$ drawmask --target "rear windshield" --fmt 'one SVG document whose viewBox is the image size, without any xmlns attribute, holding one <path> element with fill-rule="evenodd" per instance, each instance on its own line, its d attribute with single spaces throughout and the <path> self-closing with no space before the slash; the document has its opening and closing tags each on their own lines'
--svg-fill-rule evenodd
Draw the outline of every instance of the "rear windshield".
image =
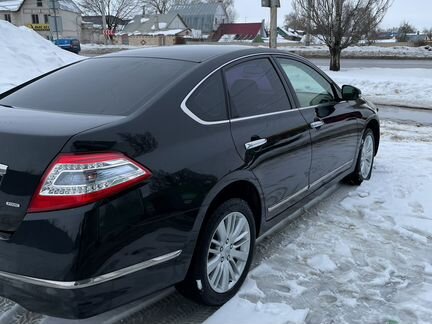
<svg viewBox="0 0 432 324">
<path fill-rule="evenodd" d="M 97 58 L 83 61 L 60 70 L 44 77 L 16 91 L 0 100 L 0 104 L 23 108 L 49 111 L 93 114 L 116 115 L 126 116 L 137 110 L 147 101 L 178 77 L 193 67 L 196 63 L 174 60 L 147 58 L 114 57 L 110 58 Z"/>
</svg>

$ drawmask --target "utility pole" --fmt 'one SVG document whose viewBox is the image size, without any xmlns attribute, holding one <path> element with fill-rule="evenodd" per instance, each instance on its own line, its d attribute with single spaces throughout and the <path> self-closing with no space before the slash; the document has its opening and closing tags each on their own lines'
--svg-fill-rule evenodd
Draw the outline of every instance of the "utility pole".
<svg viewBox="0 0 432 324">
<path fill-rule="evenodd" d="M 54 21 L 56 33 L 57 39 L 58 41 L 59 37 L 58 26 L 56 6 L 57 4 L 56 5 L 56 0 L 50 0 L 52 1 L 52 5 L 54 13 Z"/>
<path fill-rule="evenodd" d="M 262 7 L 269 7 L 270 9 L 270 36 L 269 47 L 272 48 L 276 48 L 277 46 L 277 8 L 280 7 L 280 0 L 261 0 L 261 3 Z"/>
<path fill-rule="evenodd" d="M 280 0 L 261 0 L 262 6 L 263 7 L 269 7 L 270 9 L 270 36 L 269 47 L 272 48 L 276 48 L 277 46 L 277 8 L 280 7 Z"/>
<path fill-rule="evenodd" d="M 310 46 L 311 44 L 311 31 L 312 27 L 311 18 L 311 11 L 312 7 L 311 0 L 308 0 L 308 4 L 307 19 L 306 41 L 305 43 L 306 46 Z"/>
<path fill-rule="evenodd" d="M 101 0 L 101 11 L 102 23 L 102 27 L 104 38 L 104 42 L 106 46 L 107 43 L 107 35 L 105 34 L 106 30 L 106 22 L 105 9 L 105 5 L 104 0 Z"/>
<path fill-rule="evenodd" d="M 275 4 L 275 1 L 272 1 L 270 11 L 270 48 L 277 48 L 277 8 Z"/>
</svg>

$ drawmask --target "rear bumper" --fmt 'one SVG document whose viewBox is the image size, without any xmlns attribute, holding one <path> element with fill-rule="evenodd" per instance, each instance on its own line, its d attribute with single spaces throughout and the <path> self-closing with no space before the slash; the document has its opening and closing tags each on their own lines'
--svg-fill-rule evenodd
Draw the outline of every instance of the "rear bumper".
<svg viewBox="0 0 432 324">
<path fill-rule="evenodd" d="M 191 258 L 195 233 L 192 230 L 196 216 L 195 210 L 178 213 L 150 214 L 140 202 L 142 194 L 138 188 L 113 199 L 72 209 L 42 213 L 27 214 L 17 230 L 8 237 L 0 239 L 0 296 L 7 298 L 34 312 L 62 318 L 87 318 L 153 294 L 184 280 Z"/>
<path fill-rule="evenodd" d="M 85 280 L 77 281 L 55 281 L 19 275 L 0 271 L 0 294 L 16 302 L 29 310 L 55 317 L 75 319 L 90 317 L 142 297 L 143 292 L 147 291 L 149 296 L 156 291 L 166 288 L 166 283 L 175 280 L 175 260 L 183 251 L 178 250 L 123 269 Z"/>
</svg>

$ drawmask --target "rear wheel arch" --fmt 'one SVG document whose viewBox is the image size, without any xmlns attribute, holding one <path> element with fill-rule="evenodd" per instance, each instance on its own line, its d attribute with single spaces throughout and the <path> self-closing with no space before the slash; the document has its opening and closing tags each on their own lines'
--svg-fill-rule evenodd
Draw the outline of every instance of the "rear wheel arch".
<svg viewBox="0 0 432 324">
<path fill-rule="evenodd" d="M 230 183 L 220 190 L 212 200 L 206 211 L 204 219 L 201 228 L 202 229 L 205 225 L 213 211 L 225 201 L 234 198 L 238 198 L 243 200 L 247 202 L 253 213 L 256 227 L 256 236 L 258 237 L 260 230 L 263 217 L 263 206 L 259 192 L 256 186 L 252 182 L 245 180 L 239 180 Z"/>
</svg>

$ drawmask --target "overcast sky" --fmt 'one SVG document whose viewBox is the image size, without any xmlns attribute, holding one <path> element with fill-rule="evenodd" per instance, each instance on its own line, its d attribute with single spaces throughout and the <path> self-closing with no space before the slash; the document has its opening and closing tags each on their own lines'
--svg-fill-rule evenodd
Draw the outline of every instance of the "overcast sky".
<svg viewBox="0 0 432 324">
<path fill-rule="evenodd" d="M 399 26 L 402 21 L 406 20 L 421 30 L 426 27 L 432 28 L 432 0 L 394 0 L 394 4 L 389 10 L 382 24 L 383 28 Z M 258 22 L 264 19 L 268 22 L 269 16 L 269 8 L 261 8 L 261 0 L 234 0 L 237 14 L 237 22 Z M 281 0 L 281 7 L 278 11 L 278 24 L 282 24 L 284 15 L 291 11 L 291 0 Z"/>
</svg>

